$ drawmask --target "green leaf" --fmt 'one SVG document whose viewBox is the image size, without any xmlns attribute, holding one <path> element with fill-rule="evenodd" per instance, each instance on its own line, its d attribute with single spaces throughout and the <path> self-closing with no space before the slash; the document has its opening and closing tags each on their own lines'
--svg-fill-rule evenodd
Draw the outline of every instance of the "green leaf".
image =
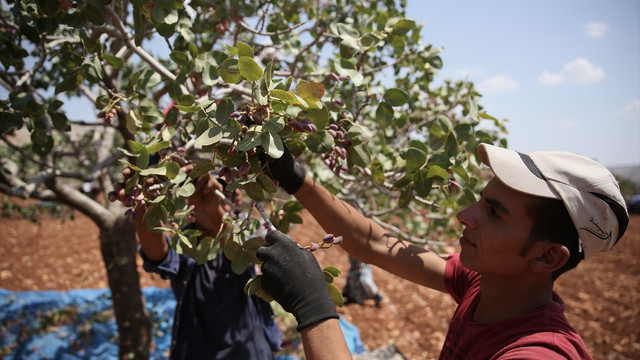
<svg viewBox="0 0 640 360">
<path fill-rule="evenodd" d="M 166 168 L 163 166 L 159 167 L 155 167 L 151 168 L 143 169 L 140 171 L 140 175 L 143 176 L 156 175 L 165 176 L 166 174 Z"/>
<path fill-rule="evenodd" d="M 430 178 L 438 177 L 444 180 L 448 179 L 449 175 L 447 171 L 441 167 L 437 165 L 430 165 L 427 177 Z"/>
<path fill-rule="evenodd" d="M 475 193 L 470 189 L 466 188 L 465 187 L 463 191 L 463 195 L 459 200 L 458 198 L 458 203 L 462 206 L 468 206 L 476 202 L 477 201 Z"/>
<path fill-rule="evenodd" d="M 161 141 L 154 144 L 148 146 L 149 155 L 150 154 L 154 154 L 161 150 L 169 148 L 170 144 L 171 145 L 170 141 Z"/>
<path fill-rule="evenodd" d="M 108 53 L 103 53 L 102 56 L 105 61 L 110 65 L 116 68 L 121 68 L 124 64 L 125 63 L 124 59 Z"/>
<path fill-rule="evenodd" d="M 238 56 L 241 57 L 247 57 L 252 58 L 254 57 L 254 53 L 252 48 L 248 44 L 241 42 L 237 42 Z"/>
<path fill-rule="evenodd" d="M 0 112 L 0 134 L 6 134 L 10 129 L 14 129 L 18 130 L 22 127 L 23 123 L 21 116 L 17 113 L 13 112 L 12 113 L 6 112 Z"/>
<path fill-rule="evenodd" d="M 241 151 L 245 151 L 249 150 L 254 149 L 259 146 L 263 146 L 265 138 L 263 135 L 261 126 L 252 126 L 246 133 L 243 139 L 238 142 L 236 146 L 237 150 Z"/>
<path fill-rule="evenodd" d="M 175 162 L 166 162 L 164 166 L 166 170 L 166 176 L 170 179 L 175 179 L 181 171 L 181 167 L 179 163 Z"/>
<path fill-rule="evenodd" d="M 256 294 L 259 288 L 261 288 L 262 279 L 262 275 L 254 275 L 249 279 L 244 288 L 245 293 L 250 296 Z"/>
<path fill-rule="evenodd" d="M 195 144 L 199 146 L 207 146 L 215 144 L 226 138 L 232 138 L 239 134 L 241 130 L 238 122 L 232 122 L 234 123 L 229 123 L 229 127 L 223 128 L 215 126 L 206 131 L 200 136 L 196 139 Z"/>
<path fill-rule="evenodd" d="M 409 142 L 409 146 L 415 148 L 419 149 L 425 152 L 425 154 L 429 154 L 429 150 L 427 146 L 423 141 L 417 140 L 410 140 Z"/>
<path fill-rule="evenodd" d="M 381 102 L 378 106 L 376 110 L 376 118 L 383 122 L 382 126 L 387 126 L 391 125 L 394 117 L 394 110 L 392 106 L 388 103 L 386 102 Z"/>
<path fill-rule="evenodd" d="M 304 141 L 307 146 L 312 152 L 317 153 L 325 153 L 329 151 L 334 144 L 334 140 L 332 136 L 328 132 L 324 131 L 319 131 L 308 136 L 306 140 Z"/>
<path fill-rule="evenodd" d="M 220 67 L 219 72 L 220 70 L 220 75 L 225 82 L 233 84 L 238 83 L 242 80 L 242 76 L 239 69 L 238 64 L 238 60 L 233 58 L 229 58 L 224 61 Z"/>
<path fill-rule="evenodd" d="M 204 84 L 208 86 L 212 86 L 216 84 L 218 79 L 219 76 L 220 78 L 220 73 L 217 67 L 211 64 L 208 64 L 202 71 L 202 80 Z"/>
<path fill-rule="evenodd" d="M 136 134 L 143 124 L 143 122 L 139 114 L 135 111 L 130 109 L 127 113 L 126 118 L 126 124 L 127 130 L 133 134 Z"/>
<path fill-rule="evenodd" d="M 273 181 L 268 175 L 261 173 L 256 176 L 256 182 L 265 190 L 272 193 L 276 193 L 278 190 L 278 188 Z"/>
<path fill-rule="evenodd" d="M 463 181 L 468 182 L 470 178 L 469 179 L 469 175 L 464 166 L 452 166 L 451 168 L 453 172 L 459 176 Z"/>
<path fill-rule="evenodd" d="M 309 107 L 306 101 L 294 93 L 289 91 L 285 91 L 280 89 L 272 89 L 270 92 L 272 96 L 273 96 L 291 105 L 298 106 L 305 108 Z"/>
<path fill-rule="evenodd" d="M 415 173 L 414 180 L 415 190 L 418 195 L 422 197 L 427 197 L 432 190 L 433 180 L 428 177 L 427 169 L 420 169 Z"/>
<path fill-rule="evenodd" d="M 238 63 L 238 68 L 241 75 L 245 80 L 250 81 L 256 81 L 262 78 L 264 74 L 263 70 L 257 62 L 252 58 L 245 56 L 240 56 Z"/>
<path fill-rule="evenodd" d="M 337 73 L 341 75 L 349 77 L 351 79 L 355 86 L 359 86 L 363 84 L 364 80 L 364 76 L 358 72 L 355 64 L 347 59 L 342 58 L 338 61 L 334 61 L 332 62 L 334 66 Z"/>
<path fill-rule="evenodd" d="M 384 100 L 392 106 L 401 106 L 407 103 L 409 96 L 407 92 L 401 89 L 393 88 L 386 91 L 384 96 Z"/>
<path fill-rule="evenodd" d="M 500 121 L 496 118 L 492 116 L 485 112 L 480 112 L 478 115 L 479 117 L 484 119 L 493 120 L 494 122 L 498 122 Z"/>
<path fill-rule="evenodd" d="M 255 201 L 263 201 L 265 197 L 264 192 L 262 188 L 258 183 L 254 182 L 246 182 L 242 187 L 250 198 Z"/>
<path fill-rule="evenodd" d="M 178 196 L 183 197 L 188 197 L 192 195 L 195 191 L 195 187 L 192 183 L 188 183 L 184 185 L 176 192 L 177 197 Z"/>
<path fill-rule="evenodd" d="M 455 157 L 458 155 L 459 151 L 458 146 L 458 142 L 454 134 L 453 133 L 449 133 L 445 142 L 445 154 L 449 157 Z"/>
<path fill-rule="evenodd" d="M 217 105 L 215 116 L 216 120 L 220 125 L 225 126 L 227 125 L 229 116 L 234 110 L 234 104 L 232 100 L 228 98 L 222 98 Z"/>
<path fill-rule="evenodd" d="M 68 74 L 64 77 L 62 81 L 56 85 L 55 90 L 55 94 L 58 94 L 62 92 L 75 90 L 78 86 L 84 79 L 83 75 L 78 72 L 73 72 L 75 73 Z"/>
<path fill-rule="evenodd" d="M 411 30 L 415 27 L 415 21 L 406 19 L 402 19 L 396 23 L 393 28 L 393 32 L 398 35 L 402 35 L 401 36 L 405 35 Z"/>
<path fill-rule="evenodd" d="M 161 204 L 151 204 L 145 213 L 145 218 L 146 224 L 148 228 L 153 228 L 161 222 L 166 223 L 168 215 L 166 208 Z"/>
<path fill-rule="evenodd" d="M 133 6 L 134 32 L 134 42 L 137 47 L 141 45 L 145 35 L 146 26 L 145 23 L 146 22 L 141 6 Z"/>
<path fill-rule="evenodd" d="M 342 307 L 344 303 L 344 299 L 341 292 L 335 285 L 328 283 L 326 285 L 328 290 L 335 305 L 339 307 Z"/>
<path fill-rule="evenodd" d="M 330 113 L 328 108 L 323 104 L 320 108 L 312 109 L 308 109 L 306 117 L 312 120 L 313 122 L 319 130 L 323 129 L 329 124 L 330 120 Z"/>
<path fill-rule="evenodd" d="M 196 105 L 188 106 L 176 104 L 174 106 L 179 110 L 185 113 L 193 113 L 201 110 L 200 106 Z"/>
<path fill-rule="evenodd" d="M 202 238 L 199 243 L 197 247 L 197 253 L 196 262 L 200 265 L 205 263 L 210 260 L 211 260 L 217 256 L 220 246 L 220 242 L 216 241 L 210 236 L 205 236 L 207 237 Z"/>
<path fill-rule="evenodd" d="M 178 174 L 172 179 L 175 184 L 182 184 L 186 181 L 188 176 L 187 173 L 181 170 L 179 170 Z"/>
<path fill-rule="evenodd" d="M 89 0 L 84 9 L 83 10 L 88 21 L 98 26 L 102 26 L 105 22 L 105 17 L 106 11 L 103 4 L 96 0 Z"/>
<path fill-rule="evenodd" d="M 143 169 L 147 167 L 149 163 L 149 153 L 147 148 L 146 147 L 142 147 L 137 158 L 136 162 L 136 166 Z"/>
<path fill-rule="evenodd" d="M 405 156 L 407 171 L 414 171 L 419 169 L 427 162 L 427 157 L 426 153 L 422 150 L 414 147 L 410 147 L 406 152 Z"/>
<path fill-rule="evenodd" d="M 287 200 L 283 206 L 282 209 L 286 212 L 298 212 L 303 210 L 304 206 L 299 201 L 295 200 Z"/>
<path fill-rule="evenodd" d="M 284 146 L 282 140 L 279 135 L 275 134 L 271 132 L 264 133 L 262 138 L 263 140 L 261 144 L 268 156 L 272 158 L 280 158 L 284 152 Z M 264 140 L 266 136 L 266 141 Z"/>
<path fill-rule="evenodd" d="M 169 57 L 177 64 L 181 66 L 185 66 L 189 63 L 190 59 L 188 53 L 187 53 L 183 51 L 173 51 L 173 52 L 169 54 Z"/>
<path fill-rule="evenodd" d="M 334 277 L 330 272 L 326 271 L 323 270 L 324 280 L 325 278 L 325 283 L 329 284 L 334 282 Z"/>
<path fill-rule="evenodd" d="M 360 43 L 363 49 L 368 49 L 372 47 L 376 46 L 380 43 L 381 39 L 376 36 L 372 34 L 367 34 L 360 39 Z"/>
<path fill-rule="evenodd" d="M 185 107 L 190 106 L 195 103 L 195 97 L 191 94 L 182 94 L 177 98 L 178 105 L 175 106 L 181 106 Z M 196 105 L 196 106 L 199 110 L 199 106 Z"/>
<path fill-rule="evenodd" d="M 371 164 L 370 167 L 372 178 L 375 183 L 379 185 L 380 185 L 384 184 L 385 180 L 384 170 L 383 165 L 378 159 L 374 159 Z"/>
<path fill-rule="evenodd" d="M 341 271 L 337 268 L 333 266 L 327 266 L 322 270 L 329 273 L 333 276 L 336 277 L 340 275 L 341 273 Z"/>
<path fill-rule="evenodd" d="M 37 0 L 38 7 L 41 9 L 44 14 L 48 16 L 52 16 L 56 13 L 60 6 L 59 5 L 58 1 L 54 0 Z"/>
<path fill-rule="evenodd" d="M 354 164 L 361 167 L 367 167 L 371 161 L 370 153 L 366 145 L 364 143 L 351 146 L 348 149 L 347 159 Z"/>
<path fill-rule="evenodd" d="M 268 121 L 264 123 L 263 127 L 263 131 L 267 131 L 276 134 L 282 131 L 285 127 L 286 126 L 284 118 L 280 116 L 272 116 Z"/>
<path fill-rule="evenodd" d="M 410 186 L 406 186 L 402 188 L 398 202 L 398 207 L 401 208 L 406 208 L 409 204 L 413 198 L 413 184 L 408 185 Z"/>
</svg>

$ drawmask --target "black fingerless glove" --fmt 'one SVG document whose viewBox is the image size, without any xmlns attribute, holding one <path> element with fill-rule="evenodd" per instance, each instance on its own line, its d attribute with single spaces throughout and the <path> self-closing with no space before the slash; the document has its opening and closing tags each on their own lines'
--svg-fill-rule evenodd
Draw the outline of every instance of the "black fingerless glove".
<svg viewBox="0 0 640 360">
<path fill-rule="evenodd" d="M 293 194 L 301 187 L 304 182 L 306 174 L 305 168 L 296 163 L 286 145 L 285 144 L 283 155 L 277 159 L 270 159 L 268 166 L 270 174 L 272 178 L 278 180 L 280 186 L 289 194 Z"/>
<path fill-rule="evenodd" d="M 259 259 L 263 261 L 262 268 L 262 288 L 270 295 L 287 311 L 294 315 L 298 324 L 298 331 L 315 324 L 323 320 L 333 318 L 339 318 L 333 301 L 326 286 L 323 273 L 317 261 L 311 252 L 301 247 L 286 235 L 276 230 L 268 231 L 265 240 L 272 245 L 259 248 L 256 254 Z"/>
</svg>

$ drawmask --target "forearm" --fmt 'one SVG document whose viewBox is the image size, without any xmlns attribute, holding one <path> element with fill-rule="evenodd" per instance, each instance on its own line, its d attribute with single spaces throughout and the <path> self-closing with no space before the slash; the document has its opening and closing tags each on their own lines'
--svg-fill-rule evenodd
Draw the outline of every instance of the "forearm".
<svg viewBox="0 0 640 360">
<path fill-rule="evenodd" d="M 151 261 L 156 263 L 162 261 L 166 256 L 169 250 L 169 247 L 163 232 L 158 232 L 152 231 L 148 228 L 144 219 L 144 212 L 138 211 L 136 214 L 136 230 L 140 244 L 145 256 Z"/>
<path fill-rule="evenodd" d="M 306 359 L 311 360 L 340 360 L 352 358 L 349 350 L 346 344 L 345 339 L 340 327 L 338 319 L 328 319 L 302 330 L 301 335 Z"/>
<path fill-rule="evenodd" d="M 388 231 L 347 203 L 336 197 L 325 188 L 307 176 L 304 183 L 294 195 L 306 208 L 327 233 L 344 236 L 341 245 L 349 254 L 366 263 L 372 264 L 406 279 L 440 291 L 445 291 L 444 274 L 446 263 L 439 255 L 424 248 L 398 239 L 390 235 Z"/>
<path fill-rule="evenodd" d="M 294 195 L 300 201 L 327 233 L 343 236 L 342 247 L 352 255 L 362 261 L 369 263 L 374 263 L 378 252 L 388 252 L 392 250 L 382 244 L 387 231 L 366 217 L 352 206 L 338 198 L 310 177 L 307 176 L 303 185 Z"/>
</svg>

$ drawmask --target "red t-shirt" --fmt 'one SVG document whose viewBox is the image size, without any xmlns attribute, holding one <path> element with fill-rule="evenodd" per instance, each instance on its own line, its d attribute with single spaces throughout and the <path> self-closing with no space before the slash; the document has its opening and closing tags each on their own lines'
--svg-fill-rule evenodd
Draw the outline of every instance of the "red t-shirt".
<svg viewBox="0 0 640 360">
<path fill-rule="evenodd" d="M 562 359 L 592 359 L 583 340 L 570 325 L 564 314 L 565 305 L 557 293 L 553 292 L 553 302 L 545 305 L 528 314 L 488 324 L 476 324 L 472 319 L 479 299 L 480 289 L 479 285 L 480 275 L 463 267 L 459 259 L 459 255 L 452 255 L 446 263 L 445 281 L 448 291 L 459 304 L 450 323 L 449 329 L 439 359 L 463 359 L 467 360 L 478 359 L 486 360 L 501 359 L 543 359 L 547 360 Z"/>
</svg>

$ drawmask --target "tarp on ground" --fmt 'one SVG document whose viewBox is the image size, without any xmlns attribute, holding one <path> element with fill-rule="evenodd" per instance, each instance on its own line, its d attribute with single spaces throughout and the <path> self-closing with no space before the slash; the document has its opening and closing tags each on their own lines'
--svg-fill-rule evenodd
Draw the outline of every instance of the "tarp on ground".
<svg viewBox="0 0 640 360">
<path fill-rule="evenodd" d="M 117 334 L 117 326 L 113 318 L 111 292 L 107 289 L 82 289 L 67 291 L 34 291 L 16 292 L 0 289 L 0 358 L 8 360 L 40 360 L 44 359 L 59 360 L 110 360 L 118 358 L 118 348 L 115 342 Z M 164 359 L 168 357 L 171 335 L 171 328 L 176 302 L 170 289 L 150 287 L 142 290 L 147 309 L 152 321 L 152 334 L 153 340 L 151 359 Z M 340 323 L 350 350 L 354 355 L 365 351 L 358 329 L 352 324 L 341 318 Z M 279 356 L 277 360 L 295 360 L 295 357 Z"/>
</svg>

